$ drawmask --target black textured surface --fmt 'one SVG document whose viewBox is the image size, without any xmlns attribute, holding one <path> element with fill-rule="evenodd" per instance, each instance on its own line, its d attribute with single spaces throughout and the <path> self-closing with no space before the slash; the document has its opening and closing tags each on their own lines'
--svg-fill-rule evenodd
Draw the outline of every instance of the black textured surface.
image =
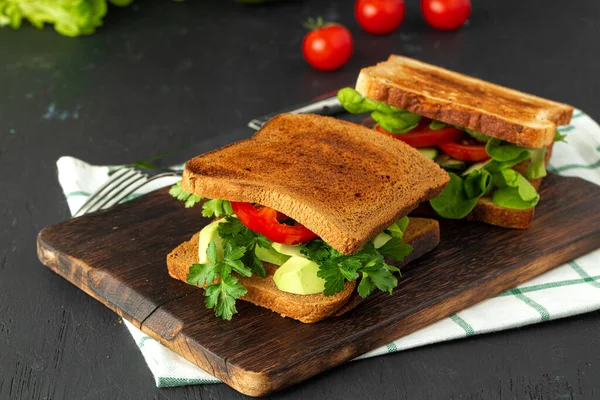
<svg viewBox="0 0 600 400">
<path fill-rule="evenodd" d="M 176 147 L 217 137 L 240 137 L 250 133 L 243 128 L 249 119 L 305 100 L 352 82 L 361 66 L 385 59 L 390 52 L 400 53 L 577 106 L 600 120 L 599 79 L 600 45 L 599 2 L 591 0 L 567 3 L 555 1 L 476 0 L 470 24 L 459 32 L 434 32 L 421 21 L 416 0 L 409 2 L 406 20 L 398 33 L 376 38 L 360 31 L 352 18 L 352 1 L 285 1 L 267 6 L 242 6 L 229 1 L 191 1 L 177 4 L 167 1 L 145 1 L 125 9 L 111 9 L 104 27 L 94 36 L 75 39 L 61 37 L 48 28 L 41 32 L 27 26 L 18 31 L 0 29 L 0 333 L 0 399 L 192 399 L 242 398 L 225 384 L 157 390 L 140 353 L 115 314 L 39 264 L 35 252 L 35 237 L 40 228 L 69 217 L 67 207 L 56 179 L 55 162 L 60 155 L 72 155 L 98 164 L 131 162 Z M 600 312 L 510 331 L 441 344 L 348 364 L 273 396 L 277 398 L 526 399 L 594 399 L 600 397 Z M 308 68 L 301 56 L 302 19 L 318 15 L 345 22 L 355 36 L 355 55 L 340 72 L 322 73 Z M 57 114 L 44 118 L 53 103 Z"/>
</svg>

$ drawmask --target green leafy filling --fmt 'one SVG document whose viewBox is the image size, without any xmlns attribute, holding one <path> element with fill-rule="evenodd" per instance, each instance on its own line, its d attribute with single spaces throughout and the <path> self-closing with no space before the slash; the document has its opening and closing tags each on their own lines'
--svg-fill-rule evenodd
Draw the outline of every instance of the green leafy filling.
<svg viewBox="0 0 600 400">
<path fill-rule="evenodd" d="M 218 227 L 219 236 L 223 239 L 224 252 L 223 260 L 218 260 L 218 254 L 215 242 L 210 242 L 207 249 L 208 264 L 192 264 L 187 277 L 187 283 L 204 288 L 205 306 L 214 310 L 216 316 L 228 320 L 237 312 L 236 301 L 248 292 L 233 274 L 249 277 L 255 273 L 262 277 L 267 276 L 263 263 L 255 254 L 255 247 L 271 248 L 272 244 L 267 238 L 250 230 L 233 216 L 228 216 Z M 375 288 L 390 293 L 397 285 L 398 280 L 394 274 L 399 273 L 399 269 L 386 263 L 385 257 L 400 261 L 412 252 L 412 246 L 402 243 L 402 237 L 409 223 L 408 218 L 404 217 L 384 231 L 393 237 L 379 249 L 375 249 L 373 242 L 368 242 L 358 253 L 351 255 L 343 255 L 320 239 L 316 239 L 301 246 L 302 253 L 319 265 L 318 276 L 325 280 L 324 295 L 331 296 L 344 290 L 345 281 L 361 279 L 357 289 L 362 298 L 368 296 Z"/>
<path fill-rule="evenodd" d="M 536 179 L 546 175 L 545 164 L 545 149 L 529 149 L 494 138 L 490 138 L 486 145 L 486 151 L 491 158 L 489 162 L 465 176 L 460 176 L 449 172 L 451 180 L 439 197 L 430 200 L 431 207 L 442 217 L 453 219 L 461 219 L 468 215 L 473 209 L 481 197 L 493 191 L 492 200 L 495 204 L 506 208 L 517 209 L 527 209 L 535 206 L 539 200 L 539 194 L 527 179 L 518 172 L 512 169 L 514 165 L 531 158 L 531 162 L 526 174 L 528 179 Z"/>
<path fill-rule="evenodd" d="M 202 205 L 202 215 L 206 217 L 211 217 L 216 218 L 229 216 L 234 214 L 229 201 L 217 199 L 207 199 Z M 170 188 L 169 193 L 171 195 L 177 199 L 185 202 L 185 207 L 188 208 L 192 207 L 201 202 L 205 198 L 185 191 L 181 187 L 181 180 Z"/>
<path fill-rule="evenodd" d="M 391 294 L 393 289 L 397 286 L 397 279 L 394 275 L 399 269 L 386 263 L 385 258 L 388 257 L 393 260 L 400 261 L 410 254 L 413 250 L 412 246 L 402 243 L 402 236 L 408 224 L 408 218 L 403 218 L 386 230 L 394 237 L 377 250 L 372 242 L 368 242 L 358 253 L 350 255 L 343 255 L 319 238 L 301 246 L 301 251 L 305 256 L 319 265 L 318 276 L 325 280 L 325 286 L 324 295 L 330 296 L 343 291 L 345 282 L 362 278 L 357 288 L 360 297 L 367 297 L 375 288 Z"/>
<path fill-rule="evenodd" d="M 56 31 L 62 35 L 74 37 L 75 36 L 93 34 L 96 28 L 102 26 L 102 21 L 107 11 L 107 0 L 0 0 L 0 27 L 7 26 L 17 29 L 21 26 L 23 20 L 28 20 L 31 24 L 40 29 L 47 23 L 53 24 Z M 124 6 L 129 4 L 134 0 L 109 0 L 113 5 Z"/>
<path fill-rule="evenodd" d="M 228 320 L 237 312 L 235 305 L 237 299 L 246 294 L 246 288 L 238 282 L 237 277 L 231 276 L 233 272 L 245 277 L 250 277 L 254 272 L 263 278 L 267 275 L 262 261 L 255 255 L 255 246 L 270 248 L 272 243 L 263 236 L 252 231 L 246 227 L 236 217 L 228 216 L 225 221 L 219 224 L 218 232 L 223 241 L 224 256 L 222 261 L 218 260 L 216 242 L 210 242 L 207 249 L 207 257 L 210 262 L 203 264 L 193 264 L 190 268 L 187 278 L 187 282 L 204 288 L 205 302 L 206 307 L 214 309 L 216 316 Z"/>
<path fill-rule="evenodd" d="M 357 91 L 351 88 L 342 88 L 337 95 L 338 99 L 344 108 L 349 112 L 353 114 L 360 114 L 370 112 L 372 117 L 381 127 L 390 132 L 397 134 L 405 133 L 415 128 L 419 123 L 421 119 L 420 115 L 416 114 L 364 97 Z"/>
</svg>

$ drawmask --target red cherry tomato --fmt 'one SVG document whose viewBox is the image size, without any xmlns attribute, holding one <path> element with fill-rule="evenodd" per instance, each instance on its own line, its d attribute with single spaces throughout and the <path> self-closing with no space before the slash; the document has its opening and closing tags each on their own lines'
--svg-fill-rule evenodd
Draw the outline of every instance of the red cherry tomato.
<svg viewBox="0 0 600 400">
<path fill-rule="evenodd" d="M 264 207 L 259 208 L 250 203 L 240 202 L 230 202 L 234 212 L 242 223 L 254 232 L 262 234 L 268 239 L 275 242 L 285 244 L 292 245 L 309 241 L 318 237 L 316 234 L 297 222 L 293 225 L 284 224 L 279 222 L 278 217 L 288 218 L 286 216 L 269 207 Z"/>
<path fill-rule="evenodd" d="M 477 162 L 488 160 L 490 157 L 487 153 L 485 149 L 485 144 L 465 144 L 457 142 L 452 142 L 448 143 L 444 143 L 437 145 L 441 150 L 452 158 L 464 161 Z"/>
<path fill-rule="evenodd" d="M 406 9 L 404 0 L 356 0 L 354 10 L 355 17 L 361 28 L 370 33 L 375 34 L 387 34 L 392 32 L 400 26 L 404 18 Z"/>
<path fill-rule="evenodd" d="M 304 37 L 302 45 L 302 51 L 305 59 L 314 68 L 325 71 L 335 70 L 341 67 L 350 59 L 353 49 L 353 39 L 351 34 L 348 29 L 341 25 L 337 24 L 329 24 L 322 26 L 317 26 Z"/>
<path fill-rule="evenodd" d="M 471 12 L 471 0 L 421 0 L 421 13 L 428 24 L 435 29 L 444 30 L 455 30 L 461 27 L 469 17 Z"/>
<path fill-rule="evenodd" d="M 458 129 L 448 126 L 438 130 L 431 130 L 429 127 L 430 120 L 426 118 L 422 118 L 418 126 L 407 133 L 403 134 L 394 134 L 384 129 L 378 125 L 374 128 L 379 132 L 383 133 L 402 141 L 413 147 L 424 147 L 435 146 L 442 143 L 457 141 L 463 136 L 464 132 Z"/>
</svg>

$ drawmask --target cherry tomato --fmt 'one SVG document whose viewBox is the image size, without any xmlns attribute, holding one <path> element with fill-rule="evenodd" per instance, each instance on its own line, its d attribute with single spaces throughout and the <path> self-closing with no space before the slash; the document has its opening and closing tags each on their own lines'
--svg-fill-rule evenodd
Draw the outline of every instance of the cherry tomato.
<svg viewBox="0 0 600 400">
<path fill-rule="evenodd" d="M 471 12 L 471 0 L 421 0 L 421 13 L 428 24 L 435 29 L 444 30 L 455 30 L 461 27 L 469 17 Z"/>
<path fill-rule="evenodd" d="M 448 126 L 438 130 L 431 130 L 429 127 L 430 120 L 426 118 L 422 118 L 418 126 L 407 133 L 403 134 L 394 134 L 384 129 L 378 125 L 374 128 L 380 132 L 386 134 L 404 142 L 413 147 L 424 147 L 435 146 L 441 143 L 453 142 L 458 140 L 463 136 L 464 132 L 453 127 Z"/>
<path fill-rule="evenodd" d="M 356 0 L 354 10 L 355 17 L 361 28 L 370 33 L 375 34 L 387 34 L 392 32 L 400 26 L 404 18 L 406 9 L 404 0 Z"/>
<path fill-rule="evenodd" d="M 322 26 L 316 26 L 304 37 L 302 45 L 302 51 L 305 59 L 314 68 L 325 71 L 335 70 L 343 66 L 351 57 L 353 50 L 353 39 L 351 34 L 348 29 L 341 25 L 337 24 L 326 24 Z"/>
<path fill-rule="evenodd" d="M 437 145 L 441 150 L 452 158 L 464 161 L 476 162 L 488 160 L 490 157 L 487 153 L 485 149 L 485 144 L 466 144 L 458 142 L 452 142 L 448 143 L 444 143 Z"/>
<path fill-rule="evenodd" d="M 240 202 L 231 202 L 232 209 L 242 223 L 254 232 L 262 234 L 268 239 L 275 242 L 285 244 L 292 245 L 309 241 L 318 237 L 317 235 L 302 225 L 296 222 L 292 225 L 283 224 L 279 222 L 278 218 L 287 218 L 286 216 L 269 207 L 264 207 L 259 208 L 250 203 Z"/>
</svg>

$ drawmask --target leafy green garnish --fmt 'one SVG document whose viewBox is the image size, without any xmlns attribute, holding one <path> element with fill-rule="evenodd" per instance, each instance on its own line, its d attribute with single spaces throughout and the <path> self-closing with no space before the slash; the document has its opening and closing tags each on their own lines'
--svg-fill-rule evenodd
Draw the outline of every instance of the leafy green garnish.
<svg viewBox="0 0 600 400">
<path fill-rule="evenodd" d="M 233 215 L 234 213 L 228 200 L 211 199 L 204 202 L 202 206 L 202 215 L 206 217 L 211 217 L 216 218 Z M 203 200 L 203 197 L 184 191 L 181 187 L 181 181 L 179 181 L 169 189 L 169 194 L 181 201 L 185 201 L 185 207 L 188 208 L 192 207 Z"/>
<path fill-rule="evenodd" d="M 384 244 L 384 245 L 377 249 L 378 252 L 385 257 L 388 257 L 394 260 L 403 260 L 407 256 L 413 251 L 413 247 L 407 244 L 402 244 L 402 238 L 398 237 L 394 237 Z"/>
<path fill-rule="evenodd" d="M 14 29 L 18 29 L 24 19 L 39 29 L 43 28 L 45 23 L 53 24 L 56 31 L 62 35 L 74 37 L 75 36 L 93 34 L 96 28 L 102 26 L 102 21 L 107 11 L 107 0 L 0 0 L 0 27 L 8 25 Z M 124 6 L 129 4 L 134 0 L 109 0 L 113 5 Z"/>
<path fill-rule="evenodd" d="M 493 200 L 495 204 L 508 208 L 521 209 L 531 208 L 537 204 L 539 200 L 539 195 L 535 189 L 528 180 L 515 170 L 510 169 L 506 169 L 492 175 L 494 182 L 499 188 L 493 195 Z"/>
<path fill-rule="evenodd" d="M 266 237 L 251 230 L 244 225 L 236 217 L 228 216 L 225 221 L 219 224 L 218 231 L 219 236 L 224 240 L 225 247 L 229 244 L 236 248 L 243 248 L 244 253 L 240 258 L 244 265 L 248 266 L 252 272 L 257 274 L 262 277 L 266 277 L 266 272 L 263 263 L 255 254 L 255 247 L 258 246 L 268 249 L 272 247 L 270 242 Z"/>
<path fill-rule="evenodd" d="M 566 139 L 567 135 L 566 134 L 562 134 L 558 129 L 556 129 L 554 138 L 554 142 L 563 142 L 567 143 Z"/>
<path fill-rule="evenodd" d="M 215 199 L 207 200 L 203 205 L 202 215 L 206 217 L 220 217 L 232 215 L 234 214 L 229 201 L 225 200 Z"/>
<path fill-rule="evenodd" d="M 500 162 L 509 161 L 522 157 L 523 157 L 523 154 L 527 154 L 527 158 L 529 158 L 529 150 L 523 147 L 495 138 L 491 138 L 486 145 L 486 151 L 489 156 L 493 159 Z"/>
<path fill-rule="evenodd" d="M 252 272 L 240 260 L 244 253 L 244 248 L 235 248 L 230 244 L 225 244 L 223 261 L 217 261 L 217 251 L 215 242 L 210 242 L 207 249 L 207 256 L 210 262 L 205 264 L 193 264 L 190 268 L 186 281 L 190 284 L 204 287 L 205 302 L 206 308 L 213 308 L 216 316 L 228 320 L 232 319 L 232 315 L 238 313 L 235 304 L 236 300 L 247 293 L 247 289 L 238 282 L 237 278 L 231 276 L 232 270 L 243 276 L 251 276 Z"/>
<path fill-rule="evenodd" d="M 469 194 L 465 188 L 465 181 L 459 176 L 450 172 L 450 181 L 440 196 L 429 201 L 432 207 L 441 217 L 452 219 L 460 219 L 465 217 L 470 213 L 477 203 L 478 199 L 483 195 L 483 191 L 479 196 L 474 196 L 477 188 L 485 187 L 484 182 L 487 182 L 489 178 L 483 175 L 480 175 L 481 182 L 471 181 Z"/>
<path fill-rule="evenodd" d="M 343 107 L 349 112 L 353 114 L 360 114 L 370 112 L 372 117 L 381 127 L 390 132 L 397 134 L 405 133 L 415 128 L 421 120 L 421 116 L 368 98 L 363 96 L 356 90 L 347 87 L 340 90 L 337 95 L 338 99 Z"/>
<path fill-rule="evenodd" d="M 409 217 L 405 216 L 392 225 L 386 229 L 384 231 L 393 237 L 403 238 L 404 233 L 406 230 L 409 224 Z"/>
<path fill-rule="evenodd" d="M 429 129 L 434 130 L 439 130 L 444 128 L 448 125 L 446 123 L 436 120 L 432 120 L 429 125 Z"/>
<path fill-rule="evenodd" d="M 254 272 L 262 277 L 267 276 L 263 263 L 255 254 L 255 246 L 259 246 L 267 248 L 271 248 L 271 242 L 263 236 L 252 231 L 246 227 L 236 217 L 228 216 L 225 221 L 220 223 L 218 229 L 219 236 L 223 239 L 224 252 L 222 261 L 218 260 L 216 242 L 210 242 L 206 252 L 209 262 L 204 264 L 193 264 L 190 268 L 187 278 L 187 282 L 204 288 L 204 293 L 206 297 L 205 304 L 208 308 L 214 308 L 216 316 L 228 320 L 237 312 L 235 305 L 237 299 L 246 294 L 247 290 L 231 273 L 234 272 L 245 277 L 250 277 Z"/>
<path fill-rule="evenodd" d="M 493 191 L 492 200 L 495 204 L 506 208 L 519 209 L 526 209 L 535 206 L 539 200 L 539 195 L 529 181 L 511 167 L 531 157 L 531 163 L 526 174 L 529 179 L 536 179 L 546 175 L 545 164 L 545 148 L 539 149 L 529 149 L 495 138 L 490 138 L 486 145 L 486 151 L 491 158 L 489 162 L 465 176 L 459 176 L 450 172 L 451 180 L 439 197 L 430 200 L 431 207 L 442 217 L 453 219 L 460 219 L 465 217 L 473 210 L 479 198 Z"/>
<path fill-rule="evenodd" d="M 400 270 L 385 263 L 385 256 L 397 260 L 401 260 L 412 252 L 412 246 L 402 243 L 402 238 L 394 237 L 379 249 L 375 249 L 374 244 L 369 241 L 358 253 L 351 255 L 345 255 L 339 252 L 320 239 L 314 240 L 301 246 L 301 252 L 319 265 L 318 276 L 325 280 L 325 286 L 324 295 L 330 296 L 343 291 L 345 282 L 357 279 L 358 277 L 362 278 L 358 286 L 359 295 L 366 297 L 376 287 L 382 291 L 390 293 L 397 285 L 397 279 L 393 273 Z"/>
<path fill-rule="evenodd" d="M 201 197 L 183 190 L 181 187 L 181 180 L 174 185 L 170 189 L 168 193 L 177 199 L 185 202 L 185 207 L 188 208 L 192 207 L 204 199 Z"/>
<path fill-rule="evenodd" d="M 544 177 L 547 175 L 545 167 L 545 160 L 546 148 L 541 148 L 537 149 L 530 149 L 531 156 L 531 160 L 530 165 L 526 171 L 526 175 L 528 179 L 536 179 Z"/>
</svg>

